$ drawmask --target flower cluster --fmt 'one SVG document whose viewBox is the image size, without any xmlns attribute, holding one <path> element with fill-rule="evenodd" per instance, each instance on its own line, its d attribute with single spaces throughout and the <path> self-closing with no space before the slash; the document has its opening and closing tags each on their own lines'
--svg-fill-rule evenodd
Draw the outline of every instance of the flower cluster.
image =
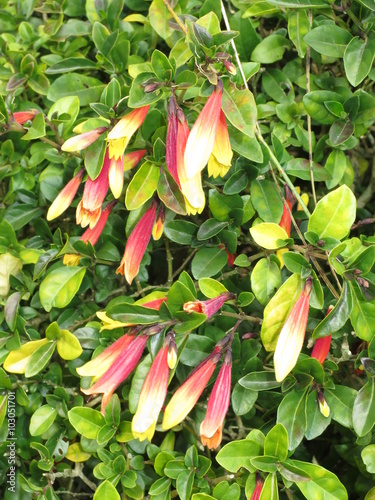
<svg viewBox="0 0 375 500">
<path fill-rule="evenodd" d="M 162 425 L 163 430 L 167 430 L 181 423 L 197 402 L 213 374 L 217 364 L 223 357 L 223 362 L 208 400 L 206 416 L 199 427 L 202 443 L 215 450 L 221 442 L 223 422 L 228 409 L 230 400 L 232 359 L 230 346 L 234 335 L 229 334 L 216 344 L 214 351 L 196 367 L 190 375 L 174 394 L 165 409 Z M 127 333 L 93 359 L 77 369 L 79 375 L 93 377 L 94 384 L 89 388 L 81 390 L 87 395 L 102 393 L 102 413 L 116 388 L 126 379 L 135 368 L 140 360 L 148 338 L 152 335 L 159 334 L 171 324 L 164 322 L 149 326 L 135 325 L 131 326 Z M 170 370 L 175 368 L 178 353 L 173 329 L 166 334 L 161 348 L 154 358 L 141 390 L 137 408 L 132 423 L 133 436 L 141 441 L 147 439 L 151 441 L 154 434 L 158 418 L 166 397 Z M 215 298 L 205 301 L 197 301 L 184 304 L 184 310 L 202 310 L 209 317 L 219 310 L 226 301 L 234 298 L 233 294 L 225 292 Z M 143 304 L 145 306 L 159 308 L 164 299 L 160 298 Z M 116 322 L 116 326 L 130 326 Z"/>
</svg>

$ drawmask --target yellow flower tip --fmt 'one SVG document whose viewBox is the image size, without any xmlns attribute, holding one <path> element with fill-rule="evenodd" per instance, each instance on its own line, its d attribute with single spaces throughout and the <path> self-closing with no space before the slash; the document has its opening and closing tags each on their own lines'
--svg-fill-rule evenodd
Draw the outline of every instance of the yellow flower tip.
<svg viewBox="0 0 375 500">
<path fill-rule="evenodd" d="M 81 200 L 77 206 L 76 215 L 76 220 L 77 224 L 84 228 L 88 226 L 91 229 L 93 229 L 99 220 L 102 212 L 100 206 L 94 210 L 86 209 L 83 205 L 83 200 Z"/>
<path fill-rule="evenodd" d="M 113 195 L 115 199 L 118 199 L 121 195 L 123 187 L 124 179 L 124 170 L 122 156 L 118 159 L 113 158 L 110 160 L 109 175 L 109 186 Z"/>
<path fill-rule="evenodd" d="M 174 369 L 176 365 L 177 361 L 177 356 L 178 354 L 176 345 L 170 345 L 170 346 L 168 350 L 168 356 L 167 358 L 168 366 L 170 369 Z"/>
<path fill-rule="evenodd" d="M 320 390 L 318 390 L 317 395 L 318 406 L 321 413 L 325 418 L 328 418 L 330 414 L 330 409 L 328 404 L 323 394 Z"/>
<path fill-rule="evenodd" d="M 105 312 L 103 311 L 98 311 L 97 313 L 96 311 L 96 316 L 100 319 L 103 324 L 103 325 L 100 330 L 100 331 L 105 330 L 112 330 L 118 328 L 122 328 L 127 327 L 133 325 L 130 323 L 124 323 L 119 321 L 113 320 L 107 316 Z"/>
<path fill-rule="evenodd" d="M 226 175 L 230 168 L 231 167 L 231 163 L 227 164 L 221 164 L 214 155 L 215 154 L 211 154 L 208 163 L 208 175 L 212 177 L 217 178 L 218 176 L 223 177 Z"/>
<path fill-rule="evenodd" d="M 217 449 L 220 444 L 222 440 L 222 426 L 219 426 L 215 433 L 211 436 L 206 436 L 201 433 L 200 437 L 203 445 L 208 447 L 211 451 Z"/>
<path fill-rule="evenodd" d="M 122 157 L 127 146 L 129 141 L 129 138 L 125 137 L 117 139 L 108 139 L 108 153 L 109 159 L 113 159 L 117 161 L 122 158 Z"/>
<path fill-rule="evenodd" d="M 136 418 L 137 415 L 134 415 L 132 423 L 132 433 L 135 439 L 137 439 L 141 442 L 147 439 L 150 443 L 155 433 L 156 422 L 149 418 L 137 419 Z"/>
<path fill-rule="evenodd" d="M 81 258 L 81 256 L 77 254 L 65 254 L 63 258 L 63 264 L 67 266 L 75 266 L 79 265 Z"/>
<path fill-rule="evenodd" d="M 309 201 L 309 197 L 307 193 L 303 193 L 301 196 L 301 198 L 305 205 L 308 206 Z M 301 204 L 299 203 L 298 202 L 297 211 L 302 211 L 303 209 Z"/>
</svg>

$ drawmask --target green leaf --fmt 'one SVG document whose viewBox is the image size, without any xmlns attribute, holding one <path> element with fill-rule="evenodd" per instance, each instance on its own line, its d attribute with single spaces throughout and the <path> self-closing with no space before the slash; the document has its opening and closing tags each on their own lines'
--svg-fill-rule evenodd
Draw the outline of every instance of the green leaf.
<svg viewBox="0 0 375 500">
<path fill-rule="evenodd" d="M 375 377 L 371 377 L 364 386 L 360 389 L 354 402 L 353 411 L 353 424 L 354 430 L 358 436 L 365 436 L 372 429 L 375 424 Z"/>
<path fill-rule="evenodd" d="M 375 304 L 371 302 L 366 302 L 360 299 L 359 295 L 360 293 L 357 287 L 350 283 L 352 303 L 352 308 L 350 314 L 350 320 L 357 336 L 362 339 L 367 341 L 371 341 L 375 334 Z"/>
<path fill-rule="evenodd" d="M 367 446 L 361 451 L 361 457 L 366 467 L 367 472 L 371 474 L 375 474 L 375 444 L 371 444 Z"/>
<path fill-rule="evenodd" d="M 294 450 L 301 442 L 307 428 L 307 414 L 306 410 L 307 396 L 307 389 L 298 392 L 294 390 L 286 395 L 279 406 L 277 414 L 277 423 L 283 424 L 287 431 L 289 438 L 289 450 Z"/>
<path fill-rule="evenodd" d="M 317 499 L 324 498 L 324 500 L 348 500 L 348 494 L 345 488 L 336 475 L 322 467 L 311 463 L 302 462 L 297 460 L 290 460 L 294 465 L 311 476 L 311 480 L 306 482 L 295 482 L 304 496 L 308 499 Z"/>
<path fill-rule="evenodd" d="M 310 24 L 307 12 L 302 9 L 300 10 L 295 10 L 290 12 L 288 19 L 288 31 L 289 37 L 297 49 L 299 57 L 302 58 L 306 55 L 307 45 L 304 39 L 305 35 L 309 32 L 310 28 Z"/>
<path fill-rule="evenodd" d="M 333 389 L 326 388 L 324 394 L 330 408 L 330 412 L 332 419 L 338 422 L 345 427 L 349 428 L 353 428 L 353 421 L 352 417 L 354 401 L 355 401 L 358 392 L 349 387 L 338 385 Z"/>
<path fill-rule="evenodd" d="M 54 64 L 46 69 L 45 73 L 50 75 L 54 74 L 67 73 L 82 70 L 95 70 L 96 66 L 96 63 L 84 57 L 68 57 Z"/>
<path fill-rule="evenodd" d="M 278 224 L 265 222 L 266 223 L 261 223 L 251 227 L 250 229 L 250 233 L 256 243 L 260 246 L 267 249 L 276 249 L 285 246 L 284 240 L 288 240 L 288 235 L 284 228 L 280 227 Z"/>
<path fill-rule="evenodd" d="M 39 217 L 43 214 L 44 210 L 40 208 L 35 207 L 32 205 L 15 202 L 8 207 L 5 211 L 4 215 L 4 219 L 8 221 L 12 226 L 15 231 L 19 230 L 33 220 Z"/>
<path fill-rule="evenodd" d="M 184 334 L 196 329 L 202 324 L 206 321 L 207 317 L 203 314 L 195 312 L 189 313 L 183 311 L 175 312 L 175 318 L 181 322 L 175 325 L 175 332 L 178 334 Z"/>
<path fill-rule="evenodd" d="M 186 206 L 184 197 L 179 188 L 177 184 L 171 175 L 167 171 L 162 170 L 158 181 L 157 190 L 158 195 L 161 201 L 171 210 L 178 214 L 182 215 L 186 215 Z"/>
<path fill-rule="evenodd" d="M 160 171 L 158 167 L 147 161 L 146 161 L 138 170 L 132 179 L 126 191 L 125 202 L 126 208 L 129 210 L 134 210 L 141 207 L 145 202 L 149 200 L 157 189 Z"/>
<path fill-rule="evenodd" d="M 72 96 L 59 99 L 52 105 L 48 112 L 47 116 L 50 121 L 60 118 L 60 115 L 69 116 L 69 118 L 64 121 L 61 126 L 64 135 L 67 132 L 75 121 L 78 115 L 80 107 L 80 102 L 77 96 Z"/>
<path fill-rule="evenodd" d="M 331 23 L 319 26 L 311 30 L 304 38 L 306 43 L 319 53 L 329 57 L 333 57 L 338 58 L 343 57 L 347 44 L 352 40 L 352 35 L 347 31 Z"/>
<path fill-rule="evenodd" d="M 334 146 L 338 146 L 344 143 L 350 138 L 354 131 L 354 126 L 351 122 L 347 120 L 348 121 L 337 121 L 334 123 L 332 125 L 329 132 L 329 139 L 333 147 Z"/>
<path fill-rule="evenodd" d="M 367 37 L 364 39 L 357 36 L 352 38 L 346 47 L 344 54 L 344 66 L 346 75 L 349 83 L 355 87 L 361 83 L 367 76 L 371 70 L 375 55 L 375 40 L 371 37 Z"/>
<path fill-rule="evenodd" d="M 290 160 L 284 165 L 284 169 L 289 175 L 294 176 L 300 179 L 305 180 L 311 180 L 310 168 L 310 164 L 309 160 L 298 158 L 294 159 Z M 331 177 L 330 173 L 323 167 L 319 164 L 313 161 L 313 166 L 314 180 L 318 182 L 325 181 L 329 180 Z"/>
<path fill-rule="evenodd" d="M 283 212 L 283 203 L 275 184 L 264 180 L 256 180 L 251 183 L 250 193 L 251 197 L 251 201 L 259 216 L 263 221 L 268 222 L 279 223 Z"/>
<path fill-rule="evenodd" d="M 277 424 L 270 430 L 266 436 L 264 446 L 264 451 L 265 455 L 273 456 L 282 461 L 286 459 L 288 455 L 288 434 L 286 428 L 281 424 Z"/>
<path fill-rule="evenodd" d="M 41 346 L 34 351 L 29 360 L 26 367 L 25 376 L 26 378 L 32 377 L 38 373 L 39 373 L 45 368 L 53 354 L 56 346 L 56 341 L 51 341 Z"/>
<path fill-rule="evenodd" d="M 198 226 L 191 222 L 183 220 L 175 220 L 166 222 L 164 229 L 164 234 L 172 241 L 179 244 L 184 245 L 189 245 L 192 243 L 193 237 L 198 230 Z"/>
<path fill-rule="evenodd" d="M 26 134 L 22 136 L 22 140 L 26 140 L 27 141 L 32 140 L 43 137 L 46 135 L 45 121 L 44 114 L 42 113 L 38 113 L 34 118 L 31 126 L 28 130 Z"/>
<path fill-rule="evenodd" d="M 276 381 L 274 373 L 272 372 L 258 371 L 260 372 L 252 372 L 246 375 L 239 380 L 239 384 L 245 388 L 250 389 L 256 391 L 262 391 L 280 387 L 281 383 Z"/>
<path fill-rule="evenodd" d="M 64 267 L 66 266 L 54 270 L 49 273 L 40 285 L 39 294 L 41 303 L 44 309 L 48 312 L 53 308 L 51 307 L 64 308 L 69 304 L 78 291 L 86 272 L 86 268 L 76 267 Z"/>
<path fill-rule="evenodd" d="M 59 77 L 53 82 L 48 91 L 47 97 L 50 101 L 54 102 L 61 98 L 69 96 L 77 96 L 81 106 L 86 106 L 93 102 L 100 101 L 100 96 L 105 86 L 101 81 L 95 78 L 79 74 L 79 73 L 70 72 Z"/>
<path fill-rule="evenodd" d="M 308 396 L 307 401 L 307 413 L 308 417 L 307 422 L 307 428 L 305 434 L 306 440 L 312 440 L 321 435 L 331 422 L 331 410 L 328 419 L 320 412 L 318 403 L 317 399 L 317 395 L 316 391 L 312 391 Z"/>
<path fill-rule="evenodd" d="M 197 252 L 192 261 L 191 268 L 192 273 L 195 279 L 197 279 L 214 276 L 220 272 L 222 268 L 226 265 L 227 261 L 227 255 L 224 249 L 216 248 L 202 248 Z"/>
<path fill-rule="evenodd" d="M 349 287 L 347 281 L 343 281 L 343 286 L 340 297 L 334 308 L 318 325 L 315 329 L 313 333 L 313 339 L 324 337 L 334 333 L 344 326 L 351 313 L 352 307 L 352 298 Z"/>
<path fill-rule="evenodd" d="M 259 455 L 261 448 L 258 442 L 246 439 L 242 440 L 233 441 L 225 445 L 219 452 L 216 457 L 217 462 L 223 467 L 230 472 L 235 473 L 242 467 L 243 467 L 251 471 L 255 470 L 251 467 L 250 458 Z"/>
<path fill-rule="evenodd" d="M 119 321 L 123 323 L 136 324 L 141 324 L 146 325 L 155 323 L 161 321 L 158 311 L 143 306 L 126 303 L 119 303 L 121 304 L 111 305 L 106 309 L 107 316 L 116 321 Z"/>
<path fill-rule="evenodd" d="M 85 148 L 84 153 L 84 161 L 85 167 L 89 176 L 91 180 L 95 180 L 101 172 L 103 166 L 106 148 L 107 144 L 105 140 L 105 134 L 102 134 L 94 143 Z"/>
<path fill-rule="evenodd" d="M 251 288 L 256 298 L 264 307 L 269 301 L 276 291 L 282 284 L 281 272 L 279 266 L 274 261 L 264 258 L 257 262 L 250 276 L 251 282 Z"/>
<path fill-rule="evenodd" d="M 129 98 L 128 104 L 130 108 L 136 108 L 148 105 L 156 102 L 160 100 L 164 95 L 162 88 L 157 88 L 151 92 L 145 92 L 144 87 L 149 83 L 155 83 L 155 77 L 154 73 L 145 72 L 138 75 L 133 81 L 130 89 Z"/>
<path fill-rule="evenodd" d="M 49 405 L 47 404 L 42 406 L 35 411 L 31 417 L 29 431 L 32 436 L 39 436 L 45 433 L 53 423 L 57 415 L 57 411 Z"/>
<path fill-rule="evenodd" d="M 209 239 L 218 234 L 225 228 L 228 226 L 228 222 L 222 222 L 212 218 L 205 221 L 200 227 L 197 234 L 197 240 L 202 241 Z"/>
<path fill-rule="evenodd" d="M 264 482 L 259 499 L 260 500 L 278 500 L 279 498 L 277 479 L 276 473 L 272 473 L 267 476 L 265 481 Z"/>
<path fill-rule="evenodd" d="M 196 300 L 196 296 L 192 292 L 187 285 L 184 284 L 180 281 L 176 281 L 171 287 L 168 293 L 167 304 L 168 308 L 173 316 L 177 311 L 182 311 L 182 307 L 184 303 Z"/>
<path fill-rule="evenodd" d="M 294 9 L 301 8 L 301 9 L 308 8 L 320 8 L 325 6 L 329 6 L 329 2 L 326 0 L 267 0 L 271 5 L 277 5 L 281 7 L 296 8 Z"/>
<path fill-rule="evenodd" d="M 75 407 L 68 411 L 68 415 L 69 421 L 76 431 L 81 434 L 88 439 L 96 439 L 97 435 L 99 431 L 105 424 L 105 420 L 102 414 L 98 411 L 88 407 Z"/>
<path fill-rule="evenodd" d="M 211 278 L 201 278 L 198 283 L 200 291 L 209 299 L 217 297 L 219 295 L 224 292 L 228 291 L 226 287 L 221 283 L 218 281 Z"/>
<path fill-rule="evenodd" d="M 234 413 L 238 416 L 244 415 L 250 411 L 254 405 L 258 397 L 258 392 L 256 391 L 246 389 L 238 383 L 234 386 L 231 396 L 231 402 Z"/>
<path fill-rule="evenodd" d="M 191 497 L 195 474 L 195 470 L 185 470 L 180 473 L 177 478 L 176 483 L 176 488 L 178 495 L 181 500 L 189 500 Z"/>
<path fill-rule="evenodd" d="M 303 96 L 303 103 L 308 114 L 315 120 L 319 123 L 324 124 L 332 124 L 336 119 L 334 115 L 328 111 L 325 105 L 326 102 L 333 102 L 344 103 L 344 98 L 338 93 L 330 91 L 324 90 L 317 90 L 308 93 Z"/>
<path fill-rule="evenodd" d="M 222 102 L 222 108 L 228 121 L 237 129 L 247 136 L 253 138 L 254 136 L 257 116 L 257 110 L 253 94 L 248 89 L 238 90 L 236 86 L 230 83 L 229 79 L 224 80 L 224 88 Z"/>
<path fill-rule="evenodd" d="M 309 220 L 308 226 L 308 230 L 316 233 L 321 240 L 327 237 L 342 239 L 349 233 L 350 229 L 354 222 L 356 215 L 356 199 L 352 191 L 345 185 L 344 185 L 329 193 L 320 200 L 316 206 Z"/>
<path fill-rule="evenodd" d="M 96 490 L 94 495 L 93 500 L 121 500 L 120 494 L 118 492 L 115 487 L 109 480 L 105 480 L 104 482 L 100 484 L 98 488 Z"/>
<path fill-rule="evenodd" d="M 344 152 L 338 149 L 336 149 L 331 152 L 326 161 L 325 165 L 325 169 L 330 173 L 332 178 L 326 181 L 326 185 L 328 189 L 332 189 L 338 184 L 339 184 L 343 177 L 345 173 L 347 166 L 347 160 Z"/>
<path fill-rule="evenodd" d="M 72 360 L 78 358 L 82 353 L 82 348 L 78 339 L 74 334 L 67 330 L 60 330 L 61 337 L 57 342 L 57 350 L 61 358 L 67 360 Z"/>
<path fill-rule="evenodd" d="M 284 54 L 285 50 L 290 47 L 290 41 L 284 37 L 276 34 L 272 34 L 263 39 L 255 48 L 251 55 L 251 60 L 257 62 L 264 64 L 271 64 L 282 59 Z"/>
<path fill-rule="evenodd" d="M 301 287 L 302 281 L 299 275 L 293 274 L 280 288 L 264 309 L 264 317 L 261 329 L 261 338 L 264 346 L 267 351 L 275 351 L 278 336 L 286 319 L 298 298 L 301 293 Z"/>
</svg>

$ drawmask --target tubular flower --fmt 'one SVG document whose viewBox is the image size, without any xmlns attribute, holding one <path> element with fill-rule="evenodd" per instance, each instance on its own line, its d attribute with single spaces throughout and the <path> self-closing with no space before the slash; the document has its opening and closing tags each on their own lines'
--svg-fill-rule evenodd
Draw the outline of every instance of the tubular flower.
<svg viewBox="0 0 375 500">
<path fill-rule="evenodd" d="M 195 177 L 206 166 L 214 146 L 217 130 L 219 124 L 223 89 L 220 81 L 214 91 L 208 99 L 192 128 L 188 138 L 184 157 L 186 173 L 187 178 Z"/>
<path fill-rule="evenodd" d="M 317 392 L 317 398 L 318 406 L 320 411 L 324 417 L 328 418 L 330 414 L 330 409 L 328 404 L 326 400 L 322 391 L 318 389 Z"/>
<path fill-rule="evenodd" d="M 212 391 L 208 400 L 206 416 L 200 427 L 200 435 L 203 446 L 204 445 L 211 449 L 216 449 L 222 441 L 222 428 L 224 419 L 229 407 L 231 387 L 231 374 L 232 364 L 231 351 L 229 348 L 225 354 L 224 361 L 214 385 Z"/>
<path fill-rule="evenodd" d="M 172 95 L 169 100 L 168 109 L 168 121 L 166 141 L 166 162 L 169 173 L 171 174 L 177 184 L 180 186 L 179 176 L 177 169 L 177 152 L 178 130 L 178 125 L 177 110 L 179 109 L 174 95 Z M 189 130 L 187 127 L 187 135 L 189 134 Z"/>
<path fill-rule="evenodd" d="M 323 364 L 329 352 L 331 341 L 332 335 L 328 335 L 328 336 L 320 338 L 317 339 L 314 345 L 311 355 L 312 358 L 316 358 L 320 363 L 321 364 Z M 331 305 L 328 309 L 326 315 L 327 316 L 332 311 L 334 307 Z"/>
<path fill-rule="evenodd" d="M 116 388 L 127 378 L 137 365 L 142 354 L 148 338 L 148 335 L 143 334 L 137 337 L 120 352 L 115 358 L 108 369 L 100 377 L 95 384 L 88 389 L 81 389 L 84 394 L 89 395 L 103 393 L 101 408 L 102 414 Z"/>
<path fill-rule="evenodd" d="M 16 122 L 21 125 L 28 121 L 30 121 L 40 112 L 36 109 L 32 109 L 25 111 L 21 111 L 15 112 L 11 115 Z"/>
<path fill-rule="evenodd" d="M 123 160 L 123 165 L 124 171 L 126 171 L 130 170 L 136 166 L 142 158 L 146 152 L 146 150 L 136 150 L 138 151 L 131 152 L 124 155 Z"/>
<path fill-rule="evenodd" d="M 99 174 L 95 180 L 92 180 L 88 177 L 84 187 L 83 197 L 77 207 L 76 216 L 76 222 L 83 227 L 89 226 L 91 229 L 95 227 L 101 215 L 101 206 L 105 198 L 108 191 L 109 183 L 108 177 L 110 162 L 108 155 L 108 149 L 106 151 L 102 168 Z"/>
<path fill-rule="evenodd" d="M 188 313 L 192 312 L 196 312 L 204 314 L 209 318 L 213 316 L 222 306 L 226 301 L 235 299 L 235 294 L 228 292 L 224 292 L 217 297 L 204 301 L 199 300 L 188 302 L 183 305 L 183 310 Z"/>
<path fill-rule="evenodd" d="M 116 273 L 124 275 L 128 283 L 130 284 L 138 273 L 141 261 L 143 257 L 151 237 L 152 229 L 155 221 L 157 204 L 153 201 L 151 205 L 134 228 L 126 244 L 125 251 L 119 267 L 117 268 Z"/>
<path fill-rule="evenodd" d="M 221 347 L 215 347 L 213 353 L 203 360 L 193 371 L 185 381 L 173 395 L 165 410 L 162 426 L 165 431 L 177 425 L 183 420 L 196 404 L 199 398 L 210 379 L 221 356 Z"/>
<path fill-rule="evenodd" d="M 104 132 L 108 129 L 105 127 L 99 127 L 88 132 L 80 134 L 76 136 L 70 138 L 66 141 L 64 143 L 61 147 L 62 151 L 69 152 L 74 152 L 82 150 L 86 148 L 96 141 L 100 136 Z"/>
<path fill-rule="evenodd" d="M 133 436 L 141 441 L 148 439 L 150 442 L 155 432 L 155 428 L 158 417 L 163 405 L 167 392 L 169 373 L 168 359 L 169 345 L 173 334 L 168 334 L 165 339 L 163 346 L 159 351 L 153 362 L 144 382 L 140 395 L 137 410 L 132 421 L 132 430 Z"/>
<path fill-rule="evenodd" d="M 280 383 L 290 372 L 294 368 L 303 345 L 308 316 L 311 290 L 312 288 L 312 279 L 308 278 L 302 291 L 298 299 L 288 316 L 282 328 L 278 339 L 274 356 L 274 363 L 276 379 Z"/>
<path fill-rule="evenodd" d="M 117 199 L 121 196 L 122 191 L 124 182 L 124 167 L 123 160 L 120 156 L 120 158 L 116 160 L 113 157 L 110 161 L 108 176 L 109 180 L 109 187 L 114 197 Z"/>
<path fill-rule="evenodd" d="M 133 341 L 135 337 L 135 333 L 133 334 L 126 334 L 121 337 L 103 351 L 97 356 L 93 359 L 81 366 L 76 369 L 77 373 L 81 376 L 91 376 L 97 378 L 101 377 L 111 366 L 124 349 Z"/>
<path fill-rule="evenodd" d="M 283 212 L 279 225 L 281 227 L 285 230 L 288 236 L 289 237 L 291 233 L 291 217 L 289 212 L 290 212 L 291 212 L 296 200 L 293 194 L 290 189 L 287 185 L 284 186 L 285 196 L 285 202 L 286 200 L 287 208 L 284 204 Z"/>
<path fill-rule="evenodd" d="M 205 205 L 205 195 L 202 187 L 201 174 L 199 171 L 193 178 L 188 178 L 186 172 L 184 155 L 185 155 L 186 144 L 189 136 L 189 129 L 186 118 L 182 110 L 178 107 L 177 111 L 178 125 L 177 133 L 176 158 L 177 163 L 178 183 L 184 196 L 188 215 L 191 214 L 201 213 Z"/>
<path fill-rule="evenodd" d="M 230 144 L 229 136 L 225 116 L 222 110 L 220 110 L 220 117 L 214 144 L 211 154 L 208 161 L 208 175 L 215 178 L 219 176 L 224 177 L 230 168 L 233 154 Z"/>
<path fill-rule="evenodd" d="M 55 199 L 50 207 L 47 213 L 47 220 L 50 221 L 56 218 L 62 214 L 71 204 L 78 189 L 82 179 L 84 173 L 84 169 L 81 169 L 68 183 L 58 195 Z"/>
<path fill-rule="evenodd" d="M 109 133 L 107 139 L 109 143 L 109 159 L 113 158 L 117 160 L 122 157 L 127 146 L 132 136 L 142 124 L 146 116 L 149 109 L 149 105 L 135 109 L 120 119 L 119 121 Z"/>
<path fill-rule="evenodd" d="M 253 492 L 250 500 L 259 500 L 262 491 L 263 483 L 261 479 L 259 478 L 257 478 L 256 484 L 255 488 Z"/>
<path fill-rule="evenodd" d="M 164 205 L 161 205 L 158 212 L 152 231 L 152 236 L 155 241 L 159 240 L 161 237 L 163 233 L 165 220 L 165 214 Z"/>
</svg>

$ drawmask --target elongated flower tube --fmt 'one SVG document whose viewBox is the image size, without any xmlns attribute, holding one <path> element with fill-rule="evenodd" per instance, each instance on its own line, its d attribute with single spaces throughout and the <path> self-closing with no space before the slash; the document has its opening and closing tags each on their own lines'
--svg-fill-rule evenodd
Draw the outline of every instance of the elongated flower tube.
<svg viewBox="0 0 375 500">
<path fill-rule="evenodd" d="M 156 210 L 157 206 L 156 202 L 152 202 L 150 206 L 135 227 L 132 232 L 126 244 L 125 251 L 119 267 L 117 268 L 116 273 L 124 275 L 128 283 L 131 284 L 134 278 L 138 273 L 140 265 L 148 244 L 150 240 L 152 231 L 156 216 Z"/>
<path fill-rule="evenodd" d="M 312 278 L 307 278 L 304 288 L 288 316 L 280 332 L 274 355 L 274 363 L 276 379 L 279 383 L 287 376 L 294 367 L 301 351 L 304 340 L 308 316 L 311 290 L 312 290 Z"/>
<path fill-rule="evenodd" d="M 150 106 L 148 105 L 133 110 L 119 120 L 119 121 L 109 133 L 107 137 L 109 144 L 109 159 L 113 158 L 117 160 L 122 157 L 127 146 L 132 136 L 142 124 L 146 116 Z"/>
<path fill-rule="evenodd" d="M 148 439 L 150 443 L 155 432 L 155 428 L 158 417 L 163 405 L 167 393 L 169 373 L 168 359 L 169 345 L 174 334 L 168 334 L 165 339 L 163 346 L 159 351 L 153 362 L 142 387 L 136 412 L 132 421 L 132 430 L 133 436 L 141 441 Z"/>
<path fill-rule="evenodd" d="M 291 212 L 296 200 L 293 194 L 290 189 L 287 185 L 284 186 L 285 196 L 285 200 L 288 207 L 288 209 L 284 204 L 283 212 L 279 225 L 281 227 L 285 230 L 288 236 L 290 236 L 291 232 L 291 217 L 289 212 L 290 212 Z"/>
<path fill-rule="evenodd" d="M 91 180 L 89 176 L 85 183 L 83 197 L 77 207 L 76 216 L 76 222 L 83 227 L 89 226 L 92 230 L 99 220 L 101 213 L 101 206 L 108 192 L 109 182 L 108 178 L 110 162 L 108 155 L 108 149 L 106 151 L 102 168 L 99 174 L 95 180 Z"/>
<path fill-rule="evenodd" d="M 146 152 L 146 150 L 138 150 L 125 154 L 123 158 L 123 164 L 124 172 L 130 170 L 136 166 L 142 158 Z"/>
<path fill-rule="evenodd" d="M 174 95 L 172 95 L 169 100 L 168 109 L 168 121 L 166 141 L 166 162 L 168 170 L 178 185 L 180 186 L 179 176 L 177 170 L 177 152 L 178 130 L 178 124 L 177 111 L 179 108 L 176 99 Z M 187 136 L 189 133 L 189 129 L 187 129 Z"/>
<path fill-rule="evenodd" d="M 197 300 L 188 302 L 183 305 L 183 310 L 188 313 L 192 312 L 196 312 L 205 314 L 209 318 L 213 316 L 222 306 L 226 301 L 232 300 L 235 298 L 235 294 L 228 292 L 224 292 L 218 296 L 214 298 L 203 301 Z"/>
<path fill-rule="evenodd" d="M 88 132 L 77 135 L 72 137 L 65 141 L 61 148 L 64 152 L 76 152 L 82 150 L 86 148 L 97 140 L 103 132 L 104 132 L 108 129 L 105 127 L 99 127 Z"/>
<path fill-rule="evenodd" d="M 76 369 L 77 373 L 81 376 L 91 376 L 96 378 L 100 378 L 111 366 L 124 349 L 133 341 L 135 337 L 135 333 L 129 332 L 121 337 L 103 351 L 97 356 L 88 362 L 81 366 Z"/>
<path fill-rule="evenodd" d="M 97 242 L 106 224 L 108 217 L 116 203 L 116 201 L 112 201 L 106 205 L 106 206 L 102 211 L 99 219 L 97 223 L 94 228 L 88 228 L 82 235 L 80 239 L 81 240 L 86 243 L 90 242 L 94 246 Z"/>
<path fill-rule="evenodd" d="M 81 169 L 68 183 L 58 195 L 53 202 L 49 209 L 47 213 L 47 220 L 50 221 L 56 218 L 62 214 L 71 204 L 78 189 L 84 174 L 84 169 Z"/>
<path fill-rule="evenodd" d="M 215 178 L 219 176 L 224 177 L 227 173 L 231 166 L 231 162 L 233 157 L 233 152 L 231 148 L 225 116 L 222 110 L 220 110 L 220 117 L 214 144 L 211 154 L 208 161 L 208 172 L 209 176 L 213 176 Z"/>
<path fill-rule="evenodd" d="M 36 109 L 29 109 L 31 110 L 14 112 L 11 116 L 18 124 L 24 124 L 25 122 L 33 120 L 33 118 L 40 112 Z"/>
<path fill-rule="evenodd" d="M 113 195 L 117 200 L 121 195 L 122 191 L 124 182 L 124 167 L 123 158 L 121 157 L 118 159 L 112 158 L 110 161 L 108 177 L 109 177 L 109 186 Z"/>
<path fill-rule="evenodd" d="M 221 347 L 215 347 L 213 353 L 203 360 L 193 371 L 185 381 L 174 394 L 166 407 L 162 424 L 163 429 L 167 430 L 177 425 L 183 420 L 196 404 L 199 398 L 210 379 L 221 356 Z"/>
<path fill-rule="evenodd" d="M 95 384 L 88 389 L 81 389 L 84 394 L 89 395 L 103 393 L 101 408 L 102 413 L 104 413 L 105 408 L 116 388 L 127 378 L 137 365 L 141 357 L 149 335 L 138 335 L 131 343 L 126 346 L 114 360 L 110 366 L 98 380 Z"/>
<path fill-rule="evenodd" d="M 214 385 L 212 391 L 208 400 L 206 416 L 202 422 L 200 428 L 200 436 L 203 445 L 208 446 L 209 449 L 216 449 L 220 444 L 222 440 L 222 432 L 223 422 L 229 406 L 231 389 L 231 378 L 232 360 L 230 347 L 228 348 L 224 357 L 224 361 Z"/>
<path fill-rule="evenodd" d="M 165 220 L 165 212 L 164 205 L 161 205 L 158 212 L 152 231 L 152 236 L 155 241 L 159 240 L 161 237 L 163 233 Z"/>
<path fill-rule="evenodd" d="M 189 129 L 186 118 L 182 110 L 178 107 L 177 111 L 178 125 L 177 131 L 176 158 L 177 163 L 178 183 L 184 196 L 188 215 L 189 214 L 201 213 L 205 205 L 205 197 L 202 185 L 201 174 L 199 171 L 193 178 L 188 178 L 186 174 L 185 161 L 185 153 L 186 145 L 189 135 Z"/>
<path fill-rule="evenodd" d="M 256 484 L 255 488 L 253 492 L 250 500 L 259 500 L 262 491 L 263 483 L 261 479 L 259 478 L 257 478 Z"/>
<path fill-rule="evenodd" d="M 206 166 L 214 146 L 217 131 L 219 123 L 222 99 L 222 84 L 220 81 L 214 91 L 208 99 L 192 128 L 188 138 L 184 157 L 186 173 L 187 178 L 192 178 L 202 171 L 205 166 Z"/>
</svg>

